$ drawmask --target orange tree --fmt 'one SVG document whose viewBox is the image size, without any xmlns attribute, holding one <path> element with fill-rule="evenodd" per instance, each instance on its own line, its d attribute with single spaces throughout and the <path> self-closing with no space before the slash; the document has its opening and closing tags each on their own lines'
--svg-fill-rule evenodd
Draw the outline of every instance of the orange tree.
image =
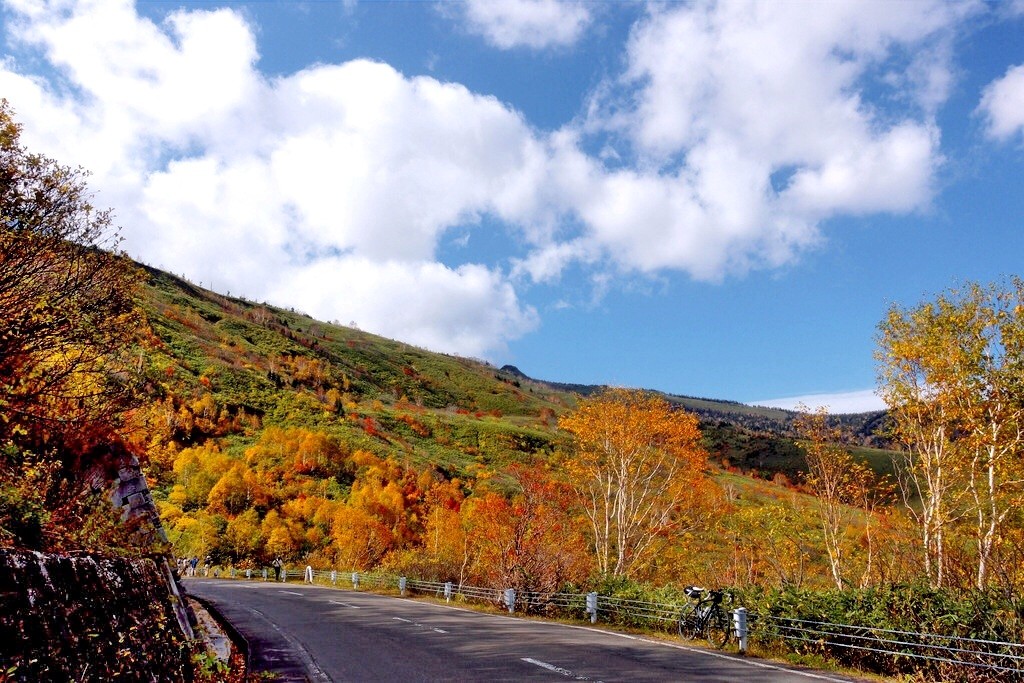
<svg viewBox="0 0 1024 683">
<path fill-rule="evenodd" d="M 507 472 L 516 490 L 509 498 L 493 491 L 469 497 L 461 509 L 464 526 L 469 532 L 468 548 L 472 558 L 469 573 L 491 587 L 511 587 L 520 592 L 554 593 L 568 583 L 579 583 L 586 579 L 591 569 L 585 540 L 572 515 L 571 493 L 565 490 L 565 484 L 551 480 L 543 470 L 526 465 L 515 465 Z"/>
<path fill-rule="evenodd" d="M 714 487 L 706 473 L 707 455 L 702 447 L 697 418 L 649 393 L 612 388 L 592 398 L 582 399 L 577 409 L 559 418 L 559 426 L 574 436 L 573 448 L 561 461 L 562 471 L 577 497 L 588 523 L 598 571 L 605 576 L 627 576 L 639 579 L 655 555 L 667 544 L 701 525 Z"/>
</svg>

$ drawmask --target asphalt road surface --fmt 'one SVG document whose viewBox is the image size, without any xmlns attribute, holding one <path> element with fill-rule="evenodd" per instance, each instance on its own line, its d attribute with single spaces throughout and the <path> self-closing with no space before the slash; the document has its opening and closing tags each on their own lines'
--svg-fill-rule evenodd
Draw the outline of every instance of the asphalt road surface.
<svg viewBox="0 0 1024 683">
<path fill-rule="evenodd" d="M 428 681 L 571 680 L 594 681 L 752 681 L 776 683 L 853 680 L 835 674 L 793 670 L 770 662 L 658 640 L 597 629 L 477 612 L 441 604 L 324 587 L 256 581 L 250 582 L 209 579 L 186 579 L 187 591 L 211 603 L 249 641 L 254 668 L 278 673 L 278 681 Z"/>
</svg>

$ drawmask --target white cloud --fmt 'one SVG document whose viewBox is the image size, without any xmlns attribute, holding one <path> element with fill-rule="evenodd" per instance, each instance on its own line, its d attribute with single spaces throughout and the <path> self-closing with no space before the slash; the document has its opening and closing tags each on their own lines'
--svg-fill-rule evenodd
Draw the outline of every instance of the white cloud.
<svg viewBox="0 0 1024 683">
<path fill-rule="evenodd" d="M 657 6 L 633 29 L 628 48 L 628 65 L 620 81 L 603 85 L 594 97 L 584 129 L 590 136 L 605 133 L 630 143 L 617 156 L 635 158 L 632 167 L 606 172 L 590 159 L 589 186 L 573 206 L 587 224 L 586 238 L 622 268 L 644 271 L 678 269 L 704 280 L 785 263 L 820 242 L 820 222 L 840 214 L 915 211 L 929 206 L 935 175 L 942 162 L 939 131 L 932 114 L 945 98 L 951 80 L 948 47 L 955 27 L 971 7 L 937 2 L 866 5 L 858 1 L 769 5 L 753 1 Z M 869 89 L 897 88 L 901 103 L 886 110 L 869 101 Z"/>
<path fill-rule="evenodd" d="M 849 2 L 771 5 L 733 2 L 656 5 L 631 33 L 623 76 L 602 85 L 586 118 L 549 133 L 534 130 L 513 107 L 454 83 L 403 75 L 387 64 L 365 60 L 319 65 L 272 79 L 258 72 L 257 32 L 233 10 L 177 10 L 159 24 L 140 17 L 129 0 L 17 0 L 6 34 L 22 48 L 0 64 L 0 90 L 12 101 L 30 147 L 94 171 L 101 203 L 116 207 L 131 252 L 148 262 L 253 298 L 267 299 L 443 350 L 483 356 L 537 326 L 537 313 L 516 294 L 523 277 L 553 283 L 570 262 L 584 265 L 591 280 L 606 287 L 612 273 L 680 271 L 703 281 L 786 263 L 822 241 L 819 224 L 837 214 L 914 211 L 928 205 L 941 155 L 933 113 L 950 88 L 949 37 L 970 6 L 925 2 L 878 5 Z M 536 1 L 463 5 L 466 20 L 498 45 L 539 47 L 574 43 L 592 20 L 587 5 Z M 496 265 L 445 266 L 437 262 L 439 246 L 450 231 L 482 230 L 485 216 L 515 231 L 529 252 L 506 274 Z M 900 105 L 877 105 L 870 97 L 887 87 L 899 91 Z"/>
<path fill-rule="evenodd" d="M 517 113 L 496 100 L 432 78 L 407 78 L 387 65 L 363 60 L 314 67 L 270 81 L 257 71 L 253 29 L 229 10 L 175 12 L 160 26 L 138 16 L 129 2 L 58 3 L 39 11 L 35 4 L 26 5 L 17 32 L 24 44 L 41 51 L 60 78 L 24 75 L 10 58 L 0 68 L 0 84 L 25 126 L 25 143 L 58 159 L 91 168 L 101 201 L 116 207 L 128 251 L 145 261 L 252 298 L 299 306 L 328 319 L 357 320 L 362 328 L 446 351 L 484 357 L 537 326 L 536 312 L 521 302 L 499 269 L 470 264 L 453 270 L 433 261 L 444 231 L 492 213 L 513 222 L 533 212 L 529 202 L 545 157 L 544 146 Z"/>
<path fill-rule="evenodd" d="M 1024 64 L 1009 68 L 1003 77 L 992 82 L 984 89 L 979 110 L 987 118 L 987 134 L 994 139 L 1006 140 L 1020 133 L 1024 134 Z"/>
<path fill-rule="evenodd" d="M 573 45 L 580 39 L 593 19 L 588 8 L 584 3 L 561 0 L 467 0 L 462 7 L 463 18 L 469 31 L 482 36 L 494 46 L 503 49 L 522 47 L 538 49 Z M 442 6 L 444 12 L 450 8 Z"/>
<path fill-rule="evenodd" d="M 387 336 L 431 349 L 479 357 L 495 349 L 495 341 L 513 338 L 536 327 L 538 319 L 535 309 L 521 305 L 514 290 L 500 274 L 479 265 L 465 265 L 453 270 L 439 263 L 381 262 L 355 256 L 320 259 L 309 267 L 297 268 L 279 280 L 271 298 L 279 302 L 302 301 L 306 312 L 321 318 L 329 318 L 340 308 L 363 329 L 373 329 Z"/>
<path fill-rule="evenodd" d="M 793 397 L 750 402 L 749 405 L 780 408 L 788 410 L 797 410 L 803 407 L 813 411 L 823 407 L 833 414 L 849 414 L 885 410 L 885 402 L 872 390 L 862 390 L 851 392 L 827 394 L 815 394 Z"/>
</svg>

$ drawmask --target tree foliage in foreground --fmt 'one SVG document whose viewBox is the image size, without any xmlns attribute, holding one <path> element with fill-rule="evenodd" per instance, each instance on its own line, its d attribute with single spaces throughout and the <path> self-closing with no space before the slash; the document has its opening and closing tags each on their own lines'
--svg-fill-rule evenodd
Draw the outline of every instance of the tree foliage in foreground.
<svg viewBox="0 0 1024 683">
<path fill-rule="evenodd" d="M 879 351 L 881 389 L 893 421 L 895 435 L 905 447 L 900 463 L 899 480 L 908 512 L 917 521 L 919 549 L 927 578 L 935 586 L 963 584 L 962 575 L 972 573 L 974 586 L 982 589 L 994 580 L 1004 585 L 1020 585 L 1018 557 L 1023 523 L 1020 512 L 1024 496 L 1024 282 L 1015 277 L 1008 285 L 982 286 L 974 283 L 942 294 L 934 300 L 909 308 L 892 307 L 880 326 Z M 960 557 L 965 542 L 973 547 L 970 570 Z"/>
<path fill-rule="evenodd" d="M 109 504 L 92 494 L 79 477 L 117 438 L 118 419 L 129 405 L 132 384 L 124 370 L 124 358 L 137 325 L 132 292 L 136 281 L 131 263 L 109 251 L 118 240 L 109 212 L 93 209 L 84 173 L 28 151 L 20 144 L 20 129 L 6 100 L 0 103 L 0 322 L 0 481 L 0 543 L 34 547 L 96 544 L 105 533 L 94 526 L 108 526 Z"/>
</svg>

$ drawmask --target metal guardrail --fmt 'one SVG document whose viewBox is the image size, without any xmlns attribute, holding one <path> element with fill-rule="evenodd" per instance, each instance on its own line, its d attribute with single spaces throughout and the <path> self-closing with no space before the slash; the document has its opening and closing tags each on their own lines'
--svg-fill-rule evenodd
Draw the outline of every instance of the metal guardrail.
<svg viewBox="0 0 1024 683">
<path fill-rule="evenodd" d="M 635 621 L 635 620 L 659 623 L 674 623 L 679 620 L 682 604 L 659 603 L 630 599 L 617 598 L 598 595 L 598 611 L 604 613 L 611 613 L 619 616 L 625 620 Z"/>
<path fill-rule="evenodd" d="M 803 643 L 807 649 L 823 649 L 850 650 L 867 657 L 888 658 L 896 664 L 912 660 L 935 666 L 947 665 L 996 673 L 1002 680 L 1024 680 L 1024 644 L 973 638 L 850 625 L 766 615 L 758 617 L 753 629 L 759 635 L 778 638 L 795 643 Z"/>
<path fill-rule="evenodd" d="M 909 661 L 921 661 L 919 668 L 943 665 L 994 674 L 994 680 L 1024 680 L 1024 644 L 797 619 L 751 613 L 742 607 L 731 611 L 733 631 L 742 652 L 746 650 L 748 637 L 763 640 L 778 639 L 820 651 L 829 649 L 853 651 L 877 658 L 888 658 L 897 668 Z M 587 618 L 595 624 L 602 614 L 605 621 L 638 625 L 642 623 L 661 628 L 678 622 L 683 605 L 590 594 L 526 592 L 416 579 L 386 573 L 326 570 L 307 567 L 303 570 L 282 570 L 280 581 L 297 580 L 349 586 L 356 589 L 372 587 L 431 595 L 438 598 L 483 602 L 516 611 Z M 213 571 L 234 579 L 269 580 L 267 570 L 229 570 Z"/>
</svg>

